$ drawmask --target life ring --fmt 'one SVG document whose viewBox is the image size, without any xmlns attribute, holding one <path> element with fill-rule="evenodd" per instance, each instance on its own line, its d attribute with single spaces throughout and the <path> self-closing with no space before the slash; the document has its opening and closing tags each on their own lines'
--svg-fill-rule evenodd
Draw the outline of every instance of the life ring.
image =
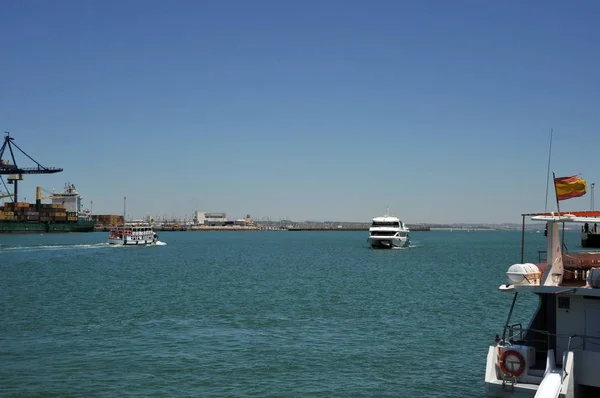
<svg viewBox="0 0 600 398">
<path fill-rule="evenodd" d="M 517 377 L 522 374 L 525 369 L 525 360 L 521 353 L 517 351 L 509 349 L 503 352 L 499 360 L 499 366 L 502 372 L 508 376 Z M 518 360 L 518 367 L 514 366 Z M 506 367 L 508 362 L 510 370 Z"/>
</svg>

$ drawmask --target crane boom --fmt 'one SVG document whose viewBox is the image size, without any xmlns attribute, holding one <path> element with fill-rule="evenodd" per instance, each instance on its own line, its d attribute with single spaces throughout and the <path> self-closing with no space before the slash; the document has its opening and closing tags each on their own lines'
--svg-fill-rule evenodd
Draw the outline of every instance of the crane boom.
<svg viewBox="0 0 600 398">
<path fill-rule="evenodd" d="M 36 189 L 36 201 L 39 201 L 47 199 L 58 198 L 63 198 L 66 196 L 60 195 L 54 195 L 54 194 L 50 196 L 42 196 L 42 190 L 40 186 L 37 186 Z"/>
<path fill-rule="evenodd" d="M 42 165 L 30 156 L 17 145 L 14 142 L 14 138 L 10 136 L 10 132 L 5 132 L 4 142 L 0 148 L 0 175 L 8 175 L 8 183 L 14 185 L 14 189 L 13 198 L 15 202 L 18 201 L 18 181 L 22 180 L 24 174 L 50 174 L 64 171 L 62 168 L 52 167 L 47 167 Z M 36 166 L 30 167 L 20 167 L 17 165 L 14 148 L 19 150 L 24 155 L 36 164 Z M 9 156 L 4 160 L 3 157 L 6 150 L 8 151 Z"/>
</svg>

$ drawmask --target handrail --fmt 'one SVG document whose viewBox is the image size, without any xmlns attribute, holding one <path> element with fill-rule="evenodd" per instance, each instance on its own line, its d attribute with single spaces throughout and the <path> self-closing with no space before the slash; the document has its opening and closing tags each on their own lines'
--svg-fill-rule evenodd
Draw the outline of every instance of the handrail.
<svg viewBox="0 0 600 398">
<path fill-rule="evenodd" d="M 545 250 L 541 251 L 538 251 L 538 263 L 541 263 L 547 261 L 547 251 Z"/>
<path fill-rule="evenodd" d="M 571 335 L 569 337 L 567 349 L 563 354 L 564 357 L 562 363 L 563 361 L 562 368 L 562 376 L 563 374 L 562 380 L 564 380 L 566 378 L 567 374 L 566 370 L 566 366 L 568 355 L 568 354 L 571 350 L 571 346 L 572 338 L 575 337 L 579 337 L 576 335 Z"/>
<path fill-rule="evenodd" d="M 518 330 L 519 340 L 522 340 L 523 338 L 523 328 L 521 323 L 518 323 L 508 326 L 509 331 L 508 332 L 508 337 L 511 342 L 515 336 L 514 330 L 517 326 L 519 328 Z"/>
</svg>

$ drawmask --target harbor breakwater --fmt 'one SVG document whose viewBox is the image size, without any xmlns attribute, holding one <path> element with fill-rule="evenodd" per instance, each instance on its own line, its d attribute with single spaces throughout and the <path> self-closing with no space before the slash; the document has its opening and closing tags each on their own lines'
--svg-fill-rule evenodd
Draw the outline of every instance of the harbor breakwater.
<svg viewBox="0 0 600 398">
<path fill-rule="evenodd" d="M 249 226 L 238 226 L 234 225 L 232 226 L 154 226 L 154 230 L 157 232 L 182 231 L 255 231 L 337 231 L 357 231 L 368 232 L 368 227 L 318 227 L 314 226 L 282 227 Z M 430 231 L 430 228 L 425 226 L 409 226 L 411 231 Z M 111 228 L 107 227 L 103 227 L 101 228 L 96 228 L 95 231 L 106 232 L 110 231 Z"/>
<path fill-rule="evenodd" d="M 176 228 L 166 227 L 154 227 L 155 231 L 264 231 L 268 230 L 273 231 L 273 230 L 280 231 L 357 231 L 368 232 L 368 228 L 344 227 L 337 228 L 329 227 L 294 227 L 272 228 L 249 226 L 205 226 L 199 227 L 193 226 L 195 227 L 180 227 Z M 418 227 L 410 228 L 411 231 L 430 231 L 430 227 Z"/>
</svg>

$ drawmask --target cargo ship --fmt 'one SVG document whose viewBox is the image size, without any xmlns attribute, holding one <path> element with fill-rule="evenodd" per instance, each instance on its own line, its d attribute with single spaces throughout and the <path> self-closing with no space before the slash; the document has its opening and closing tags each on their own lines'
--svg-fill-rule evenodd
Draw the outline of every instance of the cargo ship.
<svg viewBox="0 0 600 398">
<path fill-rule="evenodd" d="M 89 232 L 94 230 L 94 222 L 89 211 L 82 208 L 82 199 L 72 183 L 66 183 L 63 192 L 54 194 L 43 198 L 40 187 L 36 187 L 36 203 L 20 202 L 7 202 L 0 206 L 0 233 L 44 233 Z M 44 199 L 50 199 L 53 203 L 40 203 Z"/>
</svg>

